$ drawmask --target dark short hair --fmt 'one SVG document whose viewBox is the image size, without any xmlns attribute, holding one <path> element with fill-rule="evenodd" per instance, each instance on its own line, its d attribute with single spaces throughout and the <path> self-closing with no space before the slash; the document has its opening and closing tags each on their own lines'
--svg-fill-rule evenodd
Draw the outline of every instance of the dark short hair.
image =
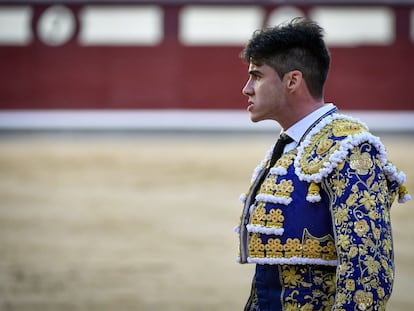
<svg viewBox="0 0 414 311">
<path fill-rule="evenodd" d="M 330 55 L 323 39 L 324 30 L 315 22 L 303 17 L 298 17 L 287 23 L 274 27 L 255 31 L 252 37 L 240 55 L 245 61 L 259 66 L 265 64 L 274 68 L 282 80 L 285 74 L 293 70 L 297 70 L 301 71 L 310 92 L 313 97 L 319 99 L 323 97 L 323 92 L 330 65 Z"/>
</svg>

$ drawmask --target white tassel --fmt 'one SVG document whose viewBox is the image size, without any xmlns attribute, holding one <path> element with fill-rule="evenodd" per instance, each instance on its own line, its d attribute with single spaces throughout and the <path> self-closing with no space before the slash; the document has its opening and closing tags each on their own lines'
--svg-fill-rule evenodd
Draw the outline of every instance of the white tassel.
<svg viewBox="0 0 414 311">
<path fill-rule="evenodd" d="M 402 204 L 406 203 L 407 202 L 412 199 L 411 195 L 407 194 L 402 197 L 403 198 L 398 199 L 398 202 Z"/>
</svg>

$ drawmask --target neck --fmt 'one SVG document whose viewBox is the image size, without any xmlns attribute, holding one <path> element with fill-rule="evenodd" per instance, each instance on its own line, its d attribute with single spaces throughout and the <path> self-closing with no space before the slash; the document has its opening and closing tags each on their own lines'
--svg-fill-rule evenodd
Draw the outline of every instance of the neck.
<svg viewBox="0 0 414 311">
<path fill-rule="evenodd" d="M 324 102 L 323 99 L 319 100 L 312 99 L 311 101 L 305 101 L 301 102 L 291 103 L 290 108 L 291 108 L 288 112 L 284 119 L 279 121 L 279 122 L 283 129 L 287 129 L 311 113 L 320 108 L 324 106 Z"/>
</svg>

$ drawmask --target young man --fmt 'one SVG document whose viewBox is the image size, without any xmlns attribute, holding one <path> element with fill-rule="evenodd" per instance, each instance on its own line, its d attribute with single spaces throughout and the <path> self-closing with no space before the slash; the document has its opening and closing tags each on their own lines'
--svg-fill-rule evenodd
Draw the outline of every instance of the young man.
<svg viewBox="0 0 414 311">
<path fill-rule="evenodd" d="M 282 133 L 274 149 L 269 151 L 265 158 L 253 173 L 251 187 L 242 197 L 244 207 L 238 231 L 240 238 L 240 263 L 256 263 L 251 293 L 244 310 L 276 311 L 282 310 L 384 310 L 392 290 L 394 273 L 393 248 L 389 208 L 397 195 L 402 203 L 410 198 L 404 186 L 405 175 L 388 162 L 385 149 L 379 139 L 371 134 L 362 122 L 338 113 L 334 104 L 324 104 L 323 92 L 330 65 L 330 56 L 323 40 L 323 29 L 314 22 L 303 18 L 297 18 L 287 24 L 255 32 L 242 53 L 243 59 L 249 63 L 249 78 L 242 92 L 248 97 L 248 110 L 253 122 L 269 119 L 277 121 L 282 126 Z"/>
</svg>

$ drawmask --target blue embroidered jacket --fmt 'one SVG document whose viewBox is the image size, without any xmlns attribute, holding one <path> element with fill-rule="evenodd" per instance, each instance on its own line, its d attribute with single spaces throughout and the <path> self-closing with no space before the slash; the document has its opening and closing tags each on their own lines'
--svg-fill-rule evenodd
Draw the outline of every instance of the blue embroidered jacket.
<svg viewBox="0 0 414 311">
<path fill-rule="evenodd" d="M 240 263 L 258 263 L 247 310 L 358 310 L 383 310 L 392 290 L 394 272 L 393 247 L 390 218 L 390 207 L 397 195 L 402 203 L 410 198 L 404 186 L 405 175 L 388 162 L 385 149 L 379 139 L 368 132 L 366 126 L 354 119 L 335 113 L 323 119 L 299 144 L 297 148 L 283 155 L 270 170 L 250 206 L 245 206 L 238 230 L 240 237 Z M 270 151 L 253 175 L 252 182 L 269 161 Z M 241 196 L 244 203 L 249 192 Z"/>
</svg>

